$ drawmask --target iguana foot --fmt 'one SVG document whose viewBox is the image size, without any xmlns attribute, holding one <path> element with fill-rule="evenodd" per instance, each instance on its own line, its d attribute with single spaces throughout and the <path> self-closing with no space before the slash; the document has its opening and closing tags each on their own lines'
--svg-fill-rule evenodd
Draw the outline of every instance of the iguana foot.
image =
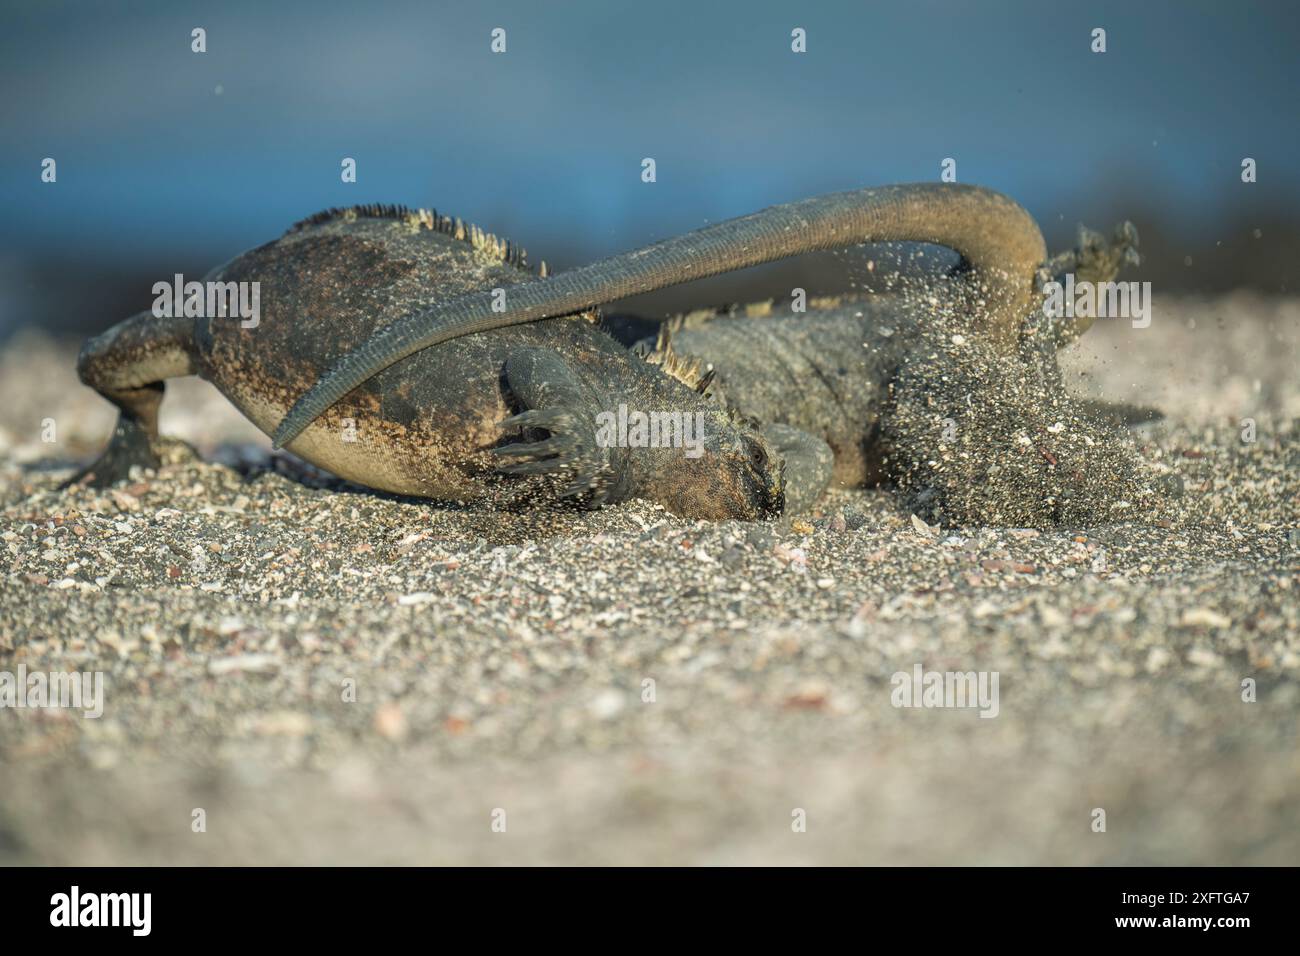
<svg viewBox="0 0 1300 956">
<path fill-rule="evenodd" d="M 64 488 L 83 484 L 97 488 L 104 488 L 132 477 L 131 468 L 157 469 L 161 464 L 150 430 L 135 418 L 121 415 L 107 447 L 95 462 L 79 471 L 59 487 Z"/>
<path fill-rule="evenodd" d="M 834 463 L 834 453 L 826 442 L 807 432 L 782 424 L 773 424 L 763 427 L 764 434 L 784 460 L 784 478 L 785 514 L 796 514 L 809 510 L 823 494 L 831 481 Z"/>
<path fill-rule="evenodd" d="M 1124 265 L 1139 266 L 1141 259 L 1138 249 L 1139 240 L 1136 228 L 1129 220 L 1116 225 L 1109 240 L 1104 235 L 1081 224 L 1078 229 L 1077 246 L 1073 254 L 1075 259 L 1074 272 L 1077 280 L 1108 281 L 1115 279 Z"/>
<path fill-rule="evenodd" d="M 598 410 L 602 405 L 601 396 L 583 382 L 559 355 L 541 348 L 522 348 L 511 353 L 506 362 L 505 379 L 514 398 L 524 410 L 500 424 L 503 429 L 519 427 L 547 431 L 550 437 L 494 448 L 494 454 L 504 461 L 499 471 L 512 475 L 567 475 L 570 479 L 560 492 L 562 497 L 582 497 L 585 504 L 594 507 L 610 501 L 622 470 L 614 467 L 613 452 L 600 446 L 597 427 Z"/>
<path fill-rule="evenodd" d="M 1075 283 L 1103 283 L 1115 281 L 1124 266 L 1140 266 L 1139 241 L 1137 229 L 1129 220 L 1116 225 L 1110 238 L 1081 224 L 1078 228 L 1075 248 L 1052 258 L 1045 265 L 1040 274 L 1043 281 L 1054 281 L 1064 284 L 1066 275 L 1072 275 Z M 1082 336 L 1092 323 L 1092 317 L 1075 317 L 1058 320 L 1054 337 L 1058 348 Z"/>
<path fill-rule="evenodd" d="M 566 408 L 528 409 L 502 422 L 500 427 L 504 430 L 518 427 L 549 432 L 549 437 L 540 440 L 506 445 L 493 450 L 493 455 L 505 461 L 498 469 L 501 473 L 518 476 L 567 474 L 573 476 L 560 492 L 563 497 L 575 497 L 589 493 L 592 506 L 605 504 L 609 474 L 608 462 L 595 440 L 594 422 Z"/>
<path fill-rule="evenodd" d="M 1141 262 L 1138 231 L 1131 221 L 1125 221 L 1115 226 L 1109 239 L 1102 233 L 1079 224 L 1075 248 L 1055 256 L 1047 262 L 1044 270 L 1047 279 L 1062 281 L 1067 273 L 1073 274 L 1076 281 L 1104 282 L 1114 280 L 1125 265 L 1138 266 Z"/>
</svg>

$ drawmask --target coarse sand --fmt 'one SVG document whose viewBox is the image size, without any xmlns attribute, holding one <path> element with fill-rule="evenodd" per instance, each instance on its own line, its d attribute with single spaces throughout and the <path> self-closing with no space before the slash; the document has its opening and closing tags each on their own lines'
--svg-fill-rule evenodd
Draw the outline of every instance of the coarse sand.
<svg viewBox="0 0 1300 956">
<path fill-rule="evenodd" d="M 914 515 L 894 489 L 833 491 L 812 514 L 765 525 L 688 523 L 640 501 L 588 513 L 565 508 L 516 514 L 391 498 L 348 486 L 281 456 L 209 386 L 193 380 L 170 385 L 161 430 L 183 440 L 164 469 L 106 491 L 58 485 L 102 447 L 114 419 L 110 406 L 75 380 L 75 344 L 23 332 L 0 347 L 0 672 L 103 672 L 103 716 L 67 709 L 0 709 L 0 863 L 17 864 L 674 864 L 1300 864 L 1300 300 L 1237 295 L 1210 300 L 1157 298 L 1151 328 L 1102 321 L 1062 358 L 1074 394 L 1158 406 L 1168 417 L 1133 432 L 1145 467 L 1183 490 L 1172 506 L 1056 529 L 937 527 Z M 972 708 L 895 707 L 893 674 L 922 671 L 998 673 L 996 717 Z"/>
</svg>

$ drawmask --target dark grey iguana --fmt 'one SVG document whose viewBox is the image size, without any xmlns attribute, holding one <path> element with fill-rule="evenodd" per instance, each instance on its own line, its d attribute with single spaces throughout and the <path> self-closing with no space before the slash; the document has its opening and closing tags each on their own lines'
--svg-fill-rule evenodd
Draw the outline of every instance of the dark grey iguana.
<svg viewBox="0 0 1300 956">
<path fill-rule="evenodd" d="M 786 482 L 806 490 L 818 485 L 825 444 L 786 426 L 766 436 L 753 422 L 699 393 L 704 383 L 684 373 L 670 354 L 646 363 L 588 322 L 557 319 L 498 328 L 388 363 L 295 433 L 288 447 L 308 461 L 361 484 L 398 493 L 461 501 L 492 493 L 522 501 L 544 494 L 584 495 L 594 502 L 647 497 L 686 517 L 759 518 L 783 511 Z M 157 414 L 165 378 L 196 373 L 208 379 L 265 432 L 341 357 L 422 304 L 482 290 L 505 289 L 508 297 L 535 286 L 518 250 L 456 220 L 393 207 L 365 207 L 316 215 L 208 275 L 208 281 L 261 283 L 261 320 L 255 329 L 229 318 L 159 318 L 143 312 L 86 343 L 79 359 L 80 377 L 121 409 L 109 450 L 83 475 L 102 483 L 124 477 L 132 464 L 156 464 Z M 828 205 L 794 204 L 741 220 L 754 225 L 767 257 L 882 238 L 934 241 L 956 249 L 969 269 L 965 282 L 984 297 L 982 316 L 1006 337 L 1032 295 L 1032 273 L 1044 257 L 1036 224 L 1015 202 L 985 190 L 928 184 L 856 193 L 859 209 L 842 197 Z M 595 440 L 595 417 L 623 405 L 649 411 L 703 414 L 703 455 L 690 458 L 679 448 L 605 448 Z M 696 275 L 691 246 L 665 243 L 663 262 Z M 501 434 L 518 426 L 536 440 L 514 442 Z M 519 476 L 559 477 L 543 491 Z"/>
<path fill-rule="evenodd" d="M 803 482 L 786 487 L 787 509 L 798 512 L 811 505 L 829 483 L 848 487 L 892 482 L 905 488 L 911 509 L 934 521 L 1040 526 L 1113 517 L 1112 504 L 1138 495 L 1130 457 L 1116 443 L 1110 424 L 1132 424 L 1160 416 L 1153 409 L 1072 400 L 1058 374 L 1054 352 L 1086 330 L 1089 319 L 1051 323 L 1044 315 L 1026 317 L 1016 349 L 1008 350 L 963 330 L 962 284 L 939 278 L 893 293 L 862 298 L 813 301 L 807 313 L 781 315 L 782 308 L 764 303 L 726 314 L 694 313 L 673 320 L 640 348 L 651 355 L 670 352 L 678 363 L 692 363 L 711 376 L 710 392 L 746 416 L 764 422 L 770 435 L 788 429 L 826 442 L 826 452 L 803 463 Z M 1110 239 L 1081 227 L 1077 249 L 1052 258 L 1040 271 L 1040 279 L 1061 281 L 1068 271 L 1080 282 L 1112 282 L 1123 264 L 1136 261 L 1137 232 L 1125 222 Z"/>
<path fill-rule="evenodd" d="M 623 347 L 587 321 L 541 323 L 466 340 L 448 351 L 397 364 L 340 402 L 293 443 L 292 451 L 321 468 L 374 489 L 457 502 L 493 495 L 505 505 L 546 496 L 587 495 L 610 500 L 642 495 L 690 517 L 759 519 L 782 511 L 782 460 L 759 430 Z M 124 478 L 132 465 L 156 465 L 157 415 L 165 378 L 196 373 L 211 382 L 268 435 L 292 403 L 342 353 L 431 295 L 516 284 L 533 275 L 521 251 L 459 220 L 396 207 L 364 207 L 318 214 L 212 272 L 204 282 L 260 282 L 260 316 L 256 327 L 244 328 L 238 317 L 160 318 L 146 311 L 87 341 L 78 360 L 80 377 L 121 409 L 118 424 L 106 453 L 81 476 L 101 484 Z M 681 448 L 598 448 L 590 426 L 597 412 L 620 405 L 703 415 L 701 455 L 687 458 Z M 506 444 L 506 433 L 520 427 L 549 434 L 537 442 Z"/>
</svg>

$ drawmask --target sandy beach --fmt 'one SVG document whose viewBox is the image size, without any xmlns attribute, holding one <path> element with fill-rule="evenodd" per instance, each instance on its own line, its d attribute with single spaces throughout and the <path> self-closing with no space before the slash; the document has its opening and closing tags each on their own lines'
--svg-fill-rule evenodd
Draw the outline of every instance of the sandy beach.
<svg viewBox="0 0 1300 956">
<path fill-rule="evenodd" d="M 74 376 L 75 344 L 23 331 L 0 349 L 0 672 L 102 672 L 103 716 L 66 709 L 0 709 L 0 864 L 1293 864 L 1300 855 L 1300 299 L 1239 295 L 1207 300 L 1158 298 L 1150 329 L 1101 323 L 1062 357 L 1074 393 L 1158 406 L 1167 418 L 1136 433 L 1144 461 L 1183 487 L 1176 517 L 1053 529 L 933 528 L 916 521 L 889 489 L 833 491 L 812 514 L 769 524 L 689 523 L 641 501 L 587 513 L 565 508 L 521 514 L 397 499 L 341 483 L 281 455 L 212 388 L 193 379 L 170 385 L 161 430 L 183 441 L 164 469 L 106 491 L 57 486 L 105 443 L 115 412 Z M 998 673 L 998 709 L 894 707 L 894 674 L 922 671 Z"/>
</svg>

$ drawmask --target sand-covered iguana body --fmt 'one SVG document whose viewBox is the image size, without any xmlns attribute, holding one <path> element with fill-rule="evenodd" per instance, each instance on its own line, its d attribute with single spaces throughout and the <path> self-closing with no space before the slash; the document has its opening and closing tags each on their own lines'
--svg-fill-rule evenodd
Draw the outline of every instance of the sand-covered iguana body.
<svg viewBox="0 0 1300 956">
<path fill-rule="evenodd" d="M 765 303 L 714 315 L 701 311 L 669 321 L 655 340 L 641 343 L 642 351 L 671 352 L 676 361 L 695 364 L 712 376 L 710 390 L 740 413 L 764 423 L 771 435 L 788 428 L 824 441 L 827 451 L 803 464 L 803 481 L 786 486 L 787 509 L 798 512 L 810 506 L 828 485 L 852 487 L 893 481 L 908 490 L 912 509 L 936 521 L 971 521 L 1038 526 L 1079 519 L 1131 491 L 1125 486 L 1130 465 L 1109 440 L 1107 424 L 1151 419 L 1154 410 L 1073 401 L 1056 373 L 1055 349 L 1083 331 L 1073 322 L 1053 329 L 1043 317 L 1026 323 L 1020 346 L 1011 354 L 963 330 L 962 283 L 933 278 L 895 293 L 859 298 L 814 300 L 803 314 Z M 1126 222 L 1109 239 L 1081 227 L 1078 248 L 1049 260 L 1041 278 L 1059 281 L 1067 271 L 1078 281 L 1112 282 L 1124 263 L 1136 260 L 1137 232 Z"/>
</svg>

